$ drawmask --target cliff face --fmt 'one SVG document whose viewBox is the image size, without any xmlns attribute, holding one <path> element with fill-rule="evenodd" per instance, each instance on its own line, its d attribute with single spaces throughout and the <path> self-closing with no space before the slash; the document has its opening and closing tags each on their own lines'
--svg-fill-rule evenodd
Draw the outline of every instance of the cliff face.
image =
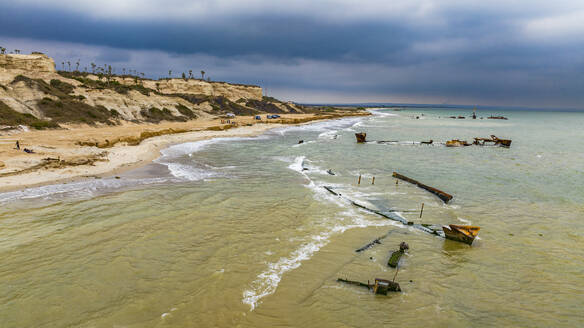
<svg viewBox="0 0 584 328">
<path fill-rule="evenodd" d="M 8 54 L 6 55 L 0 55 L 0 71 L 16 71 L 33 72 L 56 73 L 55 64 L 53 60 L 49 57 L 43 54 L 33 54 L 29 55 L 19 54 Z"/>
<path fill-rule="evenodd" d="M 179 79 L 171 79 L 169 80 L 164 80 L 154 81 L 148 80 L 144 81 L 144 86 L 156 90 L 162 93 L 169 94 L 181 93 L 190 94 L 201 94 L 209 96 L 224 96 L 232 101 L 236 101 L 242 98 L 247 99 L 252 99 L 261 100 L 263 95 L 262 88 L 258 86 L 237 85 L 221 82 L 210 82 L 192 79 L 187 80 Z"/>
<path fill-rule="evenodd" d="M 302 112 L 302 108 L 291 103 L 286 104 L 262 97 L 262 88 L 258 86 L 234 84 L 222 82 L 211 82 L 195 79 L 170 79 L 152 80 L 129 77 L 112 76 L 108 79 L 97 75 L 78 72 L 56 72 L 54 60 L 42 54 L 24 55 L 0 55 L 0 105 L 7 110 L 23 114 L 29 114 L 38 119 L 53 123 L 114 124 L 122 120 L 158 122 L 162 120 L 181 121 L 204 117 L 216 116 L 231 112 L 237 115 L 252 115 L 264 113 L 275 113 Z M 0 116 L 0 125 L 14 125 L 16 121 L 3 120 Z"/>
<path fill-rule="evenodd" d="M 211 82 L 195 79 L 183 79 L 175 78 L 173 79 L 149 80 L 140 80 L 141 84 L 145 87 L 159 92 L 163 94 L 190 94 L 212 96 L 222 96 L 232 101 L 236 101 L 240 99 L 248 99 L 261 100 L 263 95 L 262 87 L 250 85 L 233 84 L 222 82 Z M 127 78 L 115 77 L 114 80 L 122 84 L 131 86 L 136 82 L 131 78 Z M 93 74 L 90 78 L 97 79 Z"/>
</svg>

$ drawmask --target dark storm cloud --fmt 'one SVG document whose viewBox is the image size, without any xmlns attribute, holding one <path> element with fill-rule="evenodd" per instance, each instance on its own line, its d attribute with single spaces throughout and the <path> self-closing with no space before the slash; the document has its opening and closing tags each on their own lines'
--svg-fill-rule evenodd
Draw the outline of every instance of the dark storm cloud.
<svg viewBox="0 0 584 328">
<path fill-rule="evenodd" d="M 132 22 L 89 19 L 74 13 L 12 6 L 0 3 L 0 20 L 5 28 L 0 33 L 6 36 L 63 41 L 130 49 L 156 49 L 179 54 L 204 53 L 216 56 L 242 56 L 259 54 L 284 60 L 297 57 L 318 59 L 379 60 L 407 45 L 407 33 L 397 26 L 376 24 L 364 22 L 347 25 L 331 25 L 308 18 L 279 16 L 265 17 L 243 17 L 236 21 L 230 19 L 223 21 L 196 23 L 198 22 L 148 21 Z"/>
<path fill-rule="evenodd" d="M 104 0 L 103 5 L 65 0 L 50 0 L 40 7 L 36 1 L 21 0 L 10 4 L 0 4 L 1 36 L 22 44 L 40 42 L 61 42 L 54 55 L 57 61 L 80 58 L 140 69 L 153 77 L 165 76 L 170 68 L 176 72 L 202 67 L 217 79 L 260 84 L 289 99 L 313 101 L 319 96 L 324 101 L 356 101 L 401 99 L 519 105 L 581 107 L 584 102 L 584 23 L 584 7 L 568 0 L 559 0 L 553 4 L 537 0 L 526 3 L 499 1 L 488 2 L 447 0 L 441 1 L 368 1 L 361 3 L 346 1 L 321 1 L 273 2 L 261 0 L 238 2 L 219 0 L 212 2 L 169 0 L 164 3 Z M 574 9 L 563 8 L 574 3 Z M 69 53 L 62 49 L 71 46 Z"/>
</svg>

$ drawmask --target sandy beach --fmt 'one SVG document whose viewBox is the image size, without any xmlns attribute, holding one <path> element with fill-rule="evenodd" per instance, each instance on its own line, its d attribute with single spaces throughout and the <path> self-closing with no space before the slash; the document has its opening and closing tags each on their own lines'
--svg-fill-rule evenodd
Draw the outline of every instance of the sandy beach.
<svg viewBox="0 0 584 328">
<path fill-rule="evenodd" d="M 285 114 L 279 119 L 258 121 L 252 116 L 243 116 L 235 118 L 236 125 L 228 124 L 226 119 L 202 119 L 185 122 L 164 122 L 157 124 L 139 123 L 123 123 L 123 125 L 94 127 L 86 126 L 67 126 L 67 129 L 49 130 L 33 130 L 17 132 L 6 132 L 0 136 L 0 191 L 11 191 L 29 187 L 55 183 L 71 182 L 93 177 L 113 175 L 148 164 L 160 155 L 160 150 L 172 144 L 222 137 L 238 137 L 259 135 L 267 130 L 288 124 L 302 124 L 316 120 L 332 119 L 348 116 L 369 115 L 362 112 L 348 112 L 326 115 L 304 114 Z M 24 148 L 33 150 L 34 154 L 24 152 Z M 156 136 L 144 138 L 145 132 Z M 16 150 L 16 141 L 19 141 L 20 150 Z"/>
</svg>

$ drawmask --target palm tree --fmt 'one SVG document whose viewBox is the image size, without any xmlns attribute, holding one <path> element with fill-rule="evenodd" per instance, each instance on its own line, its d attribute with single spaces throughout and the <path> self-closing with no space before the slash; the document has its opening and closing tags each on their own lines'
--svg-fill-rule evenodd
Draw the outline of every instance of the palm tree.
<svg viewBox="0 0 584 328">
<path fill-rule="evenodd" d="M 202 80 L 204 80 L 205 71 L 203 70 L 201 70 Z"/>
<path fill-rule="evenodd" d="M 6 50 L 6 48 L 2 47 L 0 47 L 0 52 L 1 54 L 5 54 Z"/>
<path fill-rule="evenodd" d="M 95 73 L 96 65 L 95 63 L 91 62 L 92 73 Z"/>
<path fill-rule="evenodd" d="M 16 49 L 14 50 L 15 54 L 20 54 L 20 50 L 18 49 Z"/>
<path fill-rule="evenodd" d="M 192 70 L 187 71 L 189 72 L 189 79 L 192 79 Z"/>
<path fill-rule="evenodd" d="M 80 59 L 78 59 L 78 61 L 76 63 L 76 71 L 78 71 L 80 63 Z"/>
<path fill-rule="evenodd" d="M 64 67 L 65 63 L 66 62 L 62 62 L 62 69 L 64 72 L 65 69 L 65 65 Z"/>
<path fill-rule="evenodd" d="M 71 70 L 71 62 L 69 61 L 67 61 L 68 66 L 69 70 L 70 72 Z"/>
<path fill-rule="evenodd" d="M 173 77 L 172 76 L 172 72 L 173 71 L 169 70 L 169 78 Z"/>
<path fill-rule="evenodd" d="M 187 80 L 186 77 L 185 73 L 183 71 L 182 75 L 182 79 L 186 81 Z"/>
<path fill-rule="evenodd" d="M 108 83 L 112 76 L 112 66 L 110 65 L 109 64 L 107 68 L 108 78 Z"/>
</svg>

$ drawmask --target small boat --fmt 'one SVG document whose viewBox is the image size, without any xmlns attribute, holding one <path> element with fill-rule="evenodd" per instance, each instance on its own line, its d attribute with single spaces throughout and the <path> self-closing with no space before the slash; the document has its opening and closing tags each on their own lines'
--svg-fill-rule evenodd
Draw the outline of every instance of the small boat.
<svg viewBox="0 0 584 328">
<path fill-rule="evenodd" d="M 452 240 L 462 242 L 471 245 L 478 234 L 481 227 L 476 226 L 460 225 L 451 224 L 448 226 L 442 226 L 446 238 Z"/>
</svg>

